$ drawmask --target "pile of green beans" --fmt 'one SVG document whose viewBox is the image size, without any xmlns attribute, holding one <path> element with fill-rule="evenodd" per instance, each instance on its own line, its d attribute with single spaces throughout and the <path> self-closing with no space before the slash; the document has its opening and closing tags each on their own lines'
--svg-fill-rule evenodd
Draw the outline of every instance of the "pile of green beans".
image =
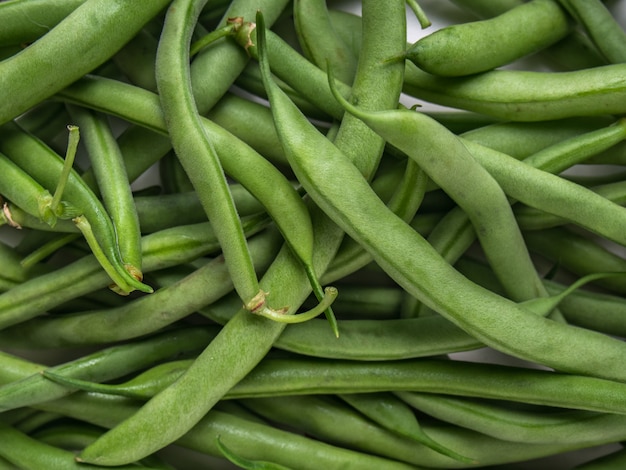
<svg viewBox="0 0 626 470">
<path fill-rule="evenodd" d="M 569 0 L 453 0 L 431 7 L 427 2 L 362 0 L 346 10 L 344 4 L 317 0 L 80 0 L 0 0 L 0 315 L 0 469 L 133 468 L 173 469 L 202 468 L 287 469 L 373 469 L 534 468 L 540 458 L 559 463 L 578 456 L 577 469 L 620 469 L 625 459 L 626 411 L 626 17 L 616 2 Z"/>
</svg>

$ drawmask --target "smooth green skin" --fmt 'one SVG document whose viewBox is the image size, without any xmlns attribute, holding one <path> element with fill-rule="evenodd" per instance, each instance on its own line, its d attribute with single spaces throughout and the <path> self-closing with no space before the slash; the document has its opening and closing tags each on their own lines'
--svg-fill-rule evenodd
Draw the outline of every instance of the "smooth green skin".
<svg viewBox="0 0 626 470">
<path fill-rule="evenodd" d="M 353 238 L 371 252 L 376 262 L 401 286 L 410 294 L 455 323 L 480 341 L 505 353 L 564 371 L 618 380 L 626 380 L 620 359 L 626 351 L 626 345 L 607 336 L 558 323 L 534 315 L 526 309 L 471 282 L 452 267 L 414 230 L 391 212 L 375 194 L 356 167 L 333 145 L 320 134 L 278 88 L 269 88 L 270 100 L 280 136 L 297 178 L 320 208 Z M 581 354 L 574 357 L 563 351 L 580 350 Z M 382 226 L 386 227 L 385 233 L 378 230 Z M 279 125 L 288 122 L 289 126 Z"/>
<path fill-rule="evenodd" d="M 626 246 L 626 237 L 623 230 L 623 223 L 626 213 L 624 208 L 589 189 L 560 177 L 533 167 L 501 153 L 470 141 L 464 141 L 465 146 L 496 180 L 507 195 L 527 205 L 561 217 L 621 245 Z"/>
<path fill-rule="evenodd" d="M 86 0 L 37 0 L 33 1 L 11 0 L 0 3 L 0 21 L 4 25 L 0 34 L 0 45 L 18 45 L 36 40 L 45 34 L 84 2 Z"/>
<path fill-rule="evenodd" d="M 242 97 L 232 93 L 227 93 L 210 111 L 207 115 L 208 118 L 245 142 L 270 161 L 277 165 L 285 165 L 287 162 L 279 142 L 271 116 L 271 111 L 262 104 Z M 254 126 L 250 126 L 249 122 L 254 122 Z"/>
<path fill-rule="evenodd" d="M 562 410 L 556 411 L 539 407 L 528 410 L 516 409 L 501 403 L 435 394 L 398 392 L 398 396 L 420 411 L 441 420 L 504 440 L 529 443 L 545 443 L 582 444 L 590 447 L 623 440 L 626 433 L 625 419 L 623 415 L 598 413 L 574 410 Z"/>
<path fill-rule="evenodd" d="M 622 118 L 610 125 L 597 130 L 581 134 L 565 140 L 543 149 L 524 159 L 524 163 L 551 173 L 557 174 L 575 165 L 586 161 L 592 157 L 614 146 L 620 142 L 626 139 L 626 119 Z"/>
<path fill-rule="evenodd" d="M 525 237 L 530 250 L 556 263 L 560 266 L 580 276 L 597 272 L 626 272 L 626 260 L 616 254 L 591 238 L 579 234 L 564 227 L 557 227 L 545 230 L 526 232 Z M 621 277 L 603 279 L 596 281 L 598 285 L 620 294 L 626 293 L 626 283 Z"/>
<path fill-rule="evenodd" d="M 76 461 L 74 452 L 62 449 L 40 442 L 9 426 L 0 423 L 0 437 L 3 443 L 2 450 L 0 450 L 0 455 L 21 469 L 28 470 L 34 470 L 44 468 L 53 470 L 78 469 L 85 467 Z M 134 465 L 119 467 L 126 470 L 139 468 Z M 93 467 L 101 469 L 108 467 Z M 150 468 L 142 466 L 141 468 Z"/>
<path fill-rule="evenodd" d="M 507 400 L 516 402 L 592 411 L 626 414 L 626 405 L 623 392 L 626 385 L 619 382 L 578 375 L 562 374 L 543 370 L 459 361 L 428 359 L 376 362 L 361 362 L 334 360 L 323 361 L 318 359 L 300 360 L 278 359 L 266 359 L 252 372 L 229 391 L 226 397 L 232 399 L 295 395 L 384 392 L 389 391 L 411 391 Z"/>
<path fill-rule="evenodd" d="M 607 59 L 609 63 L 621 63 L 626 62 L 626 32 L 607 7 L 599 0 L 558 0 L 561 5 L 570 13 L 585 30 L 587 34 L 600 52 Z"/>
<path fill-rule="evenodd" d="M 274 397 L 241 400 L 243 405 L 271 421 L 277 422 L 326 442 L 371 454 L 390 458 L 410 464 L 430 467 L 432 463 L 430 457 L 431 450 L 413 440 L 397 434 L 365 416 L 350 406 L 334 397 L 302 396 Z M 455 462 L 447 456 L 446 461 Z"/>
<path fill-rule="evenodd" d="M 201 329 L 197 328 L 193 329 L 188 328 L 159 334 L 147 339 L 123 345 L 109 347 L 84 356 L 75 360 L 49 368 L 55 373 L 86 380 L 97 381 L 105 381 L 119 377 L 174 357 L 199 351 L 218 333 L 215 328 Z M 72 390 L 58 385 L 44 378 L 40 373 L 47 367 L 33 364 L 27 367 L 22 366 L 22 372 L 15 370 L 2 370 L 0 393 L 0 407 L 2 411 L 28 406 L 68 395 Z M 32 374 L 31 369 L 38 366 L 40 372 Z"/>
<path fill-rule="evenodd" d="M 16 204 L 21 209 L 30 215 L 39 218 L 41 217 L 39 199 L 46 194 L 51 197 L 50 193 L 27 173 L 6 156 L 0 153 L 0 173 L 2 176 L 0 179 L 0 195 Z M 11 223 L 7 218 L 7 223 Z"/>
<path fill-rule="evenodd" d="M 138 455 L 146 455 L 162 447 L 184 433 L 217 402 L 225 395 L 232 386 L 244 377 L 261 361 L 286 326 L 252 316 L 241 309 L 228 323 L 194 363 L 187 373 L 171 386 L 146 403 L 133 417 L 118 426 L 84 451 L 91 454 L 90 458 L 115 462 L 136 460 Z M 406 37 L 404 5 L 400 2 L 382 4 L 372 0 L 363 3 L 363 13 L 369 33 L 365 42 L 353 91 L 372 107 L 392 107 L 396 105 L 401 86 L 402 68 L 391 66 L 381 67 L 381 61 L 393 48 L 404 46 Z M 289 306 L 292 314 L 311 292 L 309 282 L 289 250 L 283 249 L 261 280 L 261 287 L 272 294 L 274 303 Z M 338 144 L 354 149 L 364 174 L 374 173 L 384 144 L 378 136 L 354 122 L 343 121 L 343 133 L 337 137 Z M 313 210 L 312 214 L 315 230 L 314 267 L 318 273 L 325 270 L 335 253 L 344 233 L 322 213 Z M 141 437 L 135 448 L 127 448 L 129 438 Z M 154 416 L 161 416 L 160 420 L 154 422 Z M 207 389 L 207 377 L 212 379 Z M 150 436 L 144 435 L 148 428 Z M 303 463 L 302 454 L 298 461 Z"/>
<path fill-rule="evenodd" d="M 382 468 L 392 470 L 420 470 L 417 467 L 335 446 L 243 418 L 212 409 L 199 423 L 177 441 L 179 445 L 207 454 L 223 457 L 216 444 L 217 437 L 227 444 L 230 450 L 241 456 L 252 459 L 270 461 L 292 468 L 307 470 L 317 470 L 321 466 L 333 470 L 378 470 Z M 112 427 L 130 416 L 138 410 L 138 403 L 124 398 L 90 394 L 76 394 L 70 399 L 63 399 L 41 404 L 41 408 L 56 412 L 105 427 Z"/>
<path fill-rule="evenodd" d="M 14 248 L 3 242 L 0 245 L 0 265 L 2 265 L 2 271 L 0 275 L 2 279 L 17 283 L 23 282 L 28 278 L 28 274 L 20 263 L 21 258 L 20 254 L 16 252 Z"/>
<path fill-rule="evenodd" d="M 193 313 L 203 306 L 208 305 L 230 292 L 233 288 L 233 283 L 223 259 L 221 255 L 174 284 L 160 289 L 149 296 L 144 296 L 115 308 L 108 308 L 95 311 L 88 311 L 60 317 L 35 319 L 30 322 L 17 325 L 12 330 L 8 330 L 3 333 L 17 340 L 28 338 L 38 346 L 58 347 L 105 343 L 133 338 L 157 331 Z M 253 267 L 261 272 L 270 264 L 278 249 L 280 240 L 277 234 L 269 232 L 251 239 L 250 246 L 253 257 Z"/>
<path fill-rule="evenodd" d="M 465 132 L 461 134 L 464 139 L 469 140 L 519 159 L 523 159 L 550 146 L 566 139 L 573 138 L 581 134 L 593 131 L 608 125 L 615 121 L 611 117 L 598 116 L 594 117 L 572 118 L 554 121 L 538 122 L 500 122 L 487 125 Z"/>
<path fill-rule="evenodd" d="M 40 315 L 44 312 L 67 301 L 109 285 L 109 279 L 93 256 L 86 256 L 66 266 L 23 283 L 0 296 L 0 326 L 4 328 Z M 142 238 L 142 254 L 145 272 L 173 266 L 190 261 L 207 254 L 214 253 L 219 250 L 219 244 L 208 223 L 189 226 L 180 226 L 154 233 Z M 249 222 L 248 230 L 252 233 L 265 226 L 265 219 L 252 218 Z M 11 335 L 7 335 L 5 341 L 9 342 Z"/>
<path fill-rule="evenodd" d="M 158 42 L 158 38 L 154 36 L 145 28 L 140 31 L 115 54 L 111 59 L 115 64 L 131 82 L 136 85 L 157 93 L 157 87 L 155 73 L 155 59 Z"/>
<path fill-rule="evenodd" d="M 626 65 L 616 64 L 596 67 L 589 69 L 559 73 L 504 70 L 495 70 L 468 77 L 436 77 L 420 70 L 408 61 L 403 91 L 416 98 L 443 105 L 481 113 L 504 120 L 521 121 L 544 121 L 579 116 L 592 116 L 610 114 L 620 115 L 626 112 L 626 82 L 624 78 Z"/>
<path fill-rule="evenodd" d="M 180 225 L 185 225 L 206 222 L 206 216 L 194 191 L 193 192 L 179 193 L 139 196 L 134 197 L 134 204 L 137 210 L 141 228 L 143 233 L 151 233 Z M 238 214 L 242 217 L 263 213 L 266 209 L 244 187 L 237 183 L 229 184 L 229 189 L 234 199 Z"/>
<path fill-rule="evenodd" d="M 472 156 L 461 140 L 436 121 L 421 113 L 407 110 L 368 112 L 349 104 L 337 94 L 346 110 L 360 119 L 392 145 L 404 152 L 420 166 L 464 211 L 471 222 L 489 262 L 512 299 L 518 301 L 528 300 L 546 294 L 532 261 L 526 249 L 507 197 L 498 183 Z"/>
<path fill-rule="evenodd" d="M 566 36 L 571 31 L 567 15 L 556 0 L 532 0 L 490 19 L 453 25 L 441 29 L 419 40 L 407 50 L 406 58 L 426 72 L 441 76 L 464 76 L 482 72 L 500 67 L 545 48 Z"/>
<path fill-rule="evenodd" d="M 343 110 L 332 96 L 328 85 L 326 72 L 309 61 L 275 33 L 267 31 L 267 39 L 268 55 L 272 71 L 276 76 L 290 86 L 311 103 L 335 119 L 341 119 L 343 115 Z M 249 40 L 253 44 L 245 49 L 251 57 L 258 60 L 257 33 L 256 29 L 250 26 L 241 29 L 235 38 L 242 47 L 247 46 Z M 338 86 L 341 93 L 347 97 L 350 93 L 350 87 L 341 82 Z"/>
<path fill-rule="evenodd" d="M 69 175 L 62 197 L 81 215 L 85 216 L 93 231 L 98 244 L 118 276 L 119 287 L 126 293 L 136 289 L 145 292 L 151 292 L 151 288 L 132 276 L 126 269 L 120 253 L 116 232 L 110 217 L 104 206 L 93 192 L 73 169 Z M 42 141 L 24 131 L 15 123 L 4 124 L 0 130 L 0 148 L 5 154 L 49 191 L 53 194 L 62 174 L 64 160 Z"/>
<path fill-rule="evenodd" d="M 228 183 L 213 143 L 213 137 L 204 128 L 192 94 L 189 61 L 189 48 L 194 25 L 207 0 L 177 2 L 168 9 L 156 56 L 155 71 L 161 106 L 168 134 L 175 152 L 195 190 L 209 219 L 212 223 L 223 250 L 225 260 L 235 287 L 244 304 L 252 310 L 259 304 L 253 300 L 260 292 L 257 276 L 236 209 L 228 188 Z M 260 302 L 265 303 L 264 297 Z"/>
<path fill-rule="evenodd" d="M 357 57 L 335 30 L 326 2 L 322 0 L 295 0 L 293 7 L 294 23 L 299 43 L 306 57 L 320 68 L 325 69 L 327 62 L 331 63 L 338 80 L 349 84 L 353 80 L 357 64 Z"/>
<path fill-rule="evenodd" d="M 141 239 L 141 233 L 138 215 L 135 206 L 128 176 L 126 172 L 121 152 L 106 117 L 88 110 L 69 105 L 69 113 L 74 123 L 79 126 L 82 140 L 87 151 L 89 159 L 98 183 L 98 188 L 106 210 L 110 216 L 115 230 L 121 257 L 133 276 L 142 279 Z"/>
<path fill-rule="evenodd" d="M 291 470 L 284 466 L 270 462 L 247 459 L 236 454 L 222 443 L 219 435 L 217 438 L 217 444 L 218 448 L 223 455 L 225 457 L 231 462 L 243 469 L 248 470 Z"/>
<path fill-rule="evenodd" d="M 261 202 L 276 223 L 289 244 L 304 261 L 311 257 L 312 249 L 312 236 L 310 215 L 300 196 L 286 177 L 265 159 L 250 147 L 230 133 L 211 121 L 203 118 L 202 124 L 206 132 L 210 135 L 217 154 L 222 156 L 220 162 L 226 173 L 240 183 Z M 163 134 L 167 131 L 157 94 L 116 81 L 100 78 L 89 78 L 63 91 L 60 96 L 76 103 L 120 117 Z"/>
<path fill-rule="evenodd" d="M 82 76 L 102 64 L 114 54 L 150 20 L 168 4 L 169 0 L 159 0 L 143 3 L 129 2 L 125 0 L 88 0 L 77 8 L 52 29 L 43 37 L 21 52 L 0 62 L 0 89 L 4 95 L 11 95 L 11 100 L 4 100 L 0 105 L 0 124 L 5 123 L 62 89 Z M 107 41 L 103 42 L 102 37 L 108 37 Z"/>
<path fill-rule="evenodd" d="M 372 421 L 391 433 L 416 441 L 435 451 L 459 461 L 467 463 L 477 463 L 476 461 L 467 457 L 457 454 L 453 449 L 449 449 L 434 440 L 424 432 L 416 418 L 414 412 L 407 404 L 391 393 L 363 393 L 361 394 L 341 394 L 339 397 Z"/>
</svg>

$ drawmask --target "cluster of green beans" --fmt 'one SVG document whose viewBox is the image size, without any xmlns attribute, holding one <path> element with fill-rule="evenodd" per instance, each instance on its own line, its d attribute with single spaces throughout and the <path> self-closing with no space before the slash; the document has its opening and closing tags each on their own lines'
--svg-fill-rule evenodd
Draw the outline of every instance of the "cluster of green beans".
<svg viewBox="0 0 626 470">
<path fill-rule="evenodd" d="M 323 0 L 168 0 L 143 2 L 116 0 L 0 0 L 0 316 L 0 469 L 133 468 L 194 469 L 200 457 L 205 468 L 283 469 L 335 469 L 534 468 L 537 459 L 593 450 L 576 469 L 622 469 L 626 436 L 626 98 L 626 31 L 619 4 L 597 0 L 452 0 L 432 9 L 413 0 L 353 2 L 357 15 Z M 409 41 L 412 24 L 420 29 L 419 40 Z M 449 26 L 432 27 L 434 17 Z"/>
</svg>

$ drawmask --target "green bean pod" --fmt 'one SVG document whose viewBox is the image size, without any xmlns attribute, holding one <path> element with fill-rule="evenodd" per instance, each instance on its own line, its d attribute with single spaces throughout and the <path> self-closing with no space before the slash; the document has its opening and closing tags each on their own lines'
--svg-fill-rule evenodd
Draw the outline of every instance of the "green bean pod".
<svg viewBox="0 0 626 470">
<path fill-rule="evenodd" d="M 522 301 L 546 294 L 525 246 L 507 198 L 499 184 L 472 156 L 461 141 L 443 126 L 427 116 L 415 111 L 399 110 L 368 112 L 351 105 L 336 92 L 337 98 L 347 111 L 359 118 L 393 145 L 407 154 L 463 209 L 471 221 L 487 258 L 513 300 Z"/>
<path fill-rule="evenodd" d="M 567 10 L 583 27 L 597 48 L 607 59 L 610 63 L 622 63 L 626 62 L 626 33 L 623 28 L 605 5 L 599 0 L 589 0 L 585 1 L 573 0 L 558 0 Z"/>
<path fill-rule="evenodd" d="M 120 252 L 116 232 L 110 217 L 103 205 L 75 171 L 70 171 L 63 194 L 65 199 L 75 208 L 76 214 L 84 217 L 93 231 L 95 245 L 101 249 L 106 260 L 110 266 L 108 273 L 123 292 L 130 292 L 135 289 L 151 293 L 151 288 L 132 276 L 125 267 Z M 43 186 L 51 192 L 55 191 L 62 174 L 64 165 L 62 159 L 51 149 L 35 137 L 25 132 L 17 124 L 11 123 L 3 125 L 0 131 L 2 137 L 0 145 L 2 151 L 19 166 L 26 171 Z"/>
<path fill-rule="evenodd" d="M 266 73 L 268 90 L 279 135 L 298 179 L 316 203 L 343 229 L 366 248 L 385 272 L 409 293 L 465 330 L 480 341 L 505 353 L 564 371 L 623 381 L 626 379 L 618 358 L 623 355 L 626 349 L 623 343 L 601 334 L 572 327 L 537 316 L 524 308 L 474 284 L 449 265 L 418 233 L 391 212 L 376 195 L 356 167 L 331 143 L 315 129 L 280 90 L 274 87 Z M 574 346 L 586 352 L 575 357 L 555 352 L 570 350 Z M 383 234 L 377 228 L 381 226 L 387 227 Z M 520 335 L 519 331 L 532 332 L 528 335 Z M 344 191 L 349 183 L 351 191 Z"/>
<path fill-rule="evenodd" d="M 548 72 L 501 70 L 495 70 L 468 77 L 436 77 L 420 70 L 412 64 L 407 62 L 404 91 L 411 96 L 438 104 L 481 113 L 506 120 L 519 121 L 544 121 L 579 116 L 593 116 L 609 114 L 624 114 L 626 110 L 626 81 L 624 81 L 625 64 L 615 64 L 568 72 Z"/>
<path fill-rule="evenodd" d="M 3 93 L 11 95 L 12 100 L 4 100 L 0 106 L 0 124 L 4 124 L 63 88 L 105 62 L 139 31 L 142 27 L 168 4 L 169 0 L 159 0 L 147 3 L 132 3 L 122 0 L 107 1 L 97 0 L 88 0 L 74 10 L 42 38 L 17 54 L 0 62 L 0 89 Z M 81 41 L 68 41 L 68 37 L 80 37 Z M 104 36 L 109 38 L 105 43 L 101 42 Z"/>
<path fill-rule="evenodd" d="M 285 326 L 251 316 L 241 309 L 228 323 L 217 337 L 198 358 L 184 376 L 144 405 L 138 413 L 84 451 L 92 454 L 92 458 L 105 458 L 112 461 L 126 460 L 132 454 L 144 454 L 162 446 L 184 433 L 236 383 L 258 364 Z M 369 18 L 368 29 L 371 33 L 371 40 L 365 42 L 360 60 L 366 68 L 361 71 L 362 78 L 355 80 L 355 89 L 373 106 L 393 107 L 399 96 L 401 80 L 401 68 L 393 66 L 382 67 L 380 61 L 391 49 L 405 45 L 405 6 L 400 2 L 382 4 L 368 0 L 364 5 L 364 16 Z M 309 282 L 288 247 L 282 250 L 261 280 L 261 286 L 291 307 L 288 313 L 294 312 L 310 292 Z M 312 211 L 315 230 L 314 266 L 318 272 L 326 269 L 340 242 L 344 233 L 320 211 Z M 352 139 L 360 140 L 365 149 L 355 148 L 355 161 L 358 154 L 363 173 L 372 174 L 378 163 L 383 146 L 382 140 L 369 131 L 351 124 L 337 141 L 351 146 Z M 122 449 L 116 442 L 119 437 L 128 445 L 126 430 L 136 427 L 143 430 L 149 429 L 155 440 L 151 442 L 138 442 L 135 449 Z M 160 410 L 156 414 L 166 413 L 169 418 L 164 417 L 146 429 L 145 420 L 153 421 L 153 409 Z M 174 403 L 194 404 L 193 408 L 181 414 L 170 406 Z M 196 387 L 199 381 L 206 384 L 207 377 L 211 378 L 210 394 L 204 387 Z M 235 352 L 232 348 L 233 342 L 242 346 Z M 181 393 L 190 399 L 181 399 Z M 215 361 L 216 354 L 221 361 Z"/>
<path fill-rule="evenodd" d="M 141 249 L 141 233 L 138 215 L 135 206 L 129 180 L 125 169 L 122 155 L 108 123 L 103 115 L 97 115 L 91 111 L 73 106 L 69 106 L 69 113 L 80 128 L 84 143 L 88 153 L 90 162 L 98 182 L 98 187 L 106 210 L 112 221 L 121 257 L 127 270 L 140 281 L 143 279 Z"/>
<path fill-rule="evenodd" d="M 567 15 L 556 0 L 532 0 L 490 19 L 448 26 L 420 39 L 406 51 L 406 58 L 426 72 L 441 76 L 466 76 L 497 68 L 540 50 L 556 42 L 567 35 L 570 30 L 570 26 Z"/>
</svg>

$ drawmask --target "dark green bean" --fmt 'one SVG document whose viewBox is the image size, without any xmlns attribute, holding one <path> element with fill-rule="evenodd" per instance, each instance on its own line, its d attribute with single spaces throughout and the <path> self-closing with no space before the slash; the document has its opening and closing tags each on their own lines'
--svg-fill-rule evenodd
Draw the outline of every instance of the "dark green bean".
<svg viewBox="0 0 626 470">
<path fill-rule="evenodd" d="M 65 376 L 92 380 L 105 381 L 126 375 L 161 361 L 201 350 L 217 332 L 215 328 L 187 328 L 161 333 L 147 339 L 123 345 L 109 347 L 66 363 L 49 368 L 52 372 Z M 32 374 L 31 369 L 38 366 L 40 372 L 48 368 L 34 364 L 28 367 L 23 367 L 21 375 L 16 370 L 3 372 L 0 382 L 4 385 L 0 386 L 0 407 L 3 411 L 32 405 L 64 396 L 73 391 L 57 385 L 46 379 L 39 373 Z"/>
<path fill-rule="evenodd" d="M 556 73 L 546 72 L 506 70 L 495 70 L 469 77 L 436 77 L 421 71 L 411 63 L 407 63 L 404 87 L 404 91 L 413 97 L 446 106 L 450 106 L 482 113 L 505 120 L 520 121 L 543 121 L 578 116 L 590 116 L 612 114 L 623 114 L 626 110 L 624 105 L 626 92 L 622 79 L 625 66 L 621 64 L 606 65 L 583 70 Z"/>
<path fill-rule="evenodd" d="M 79 469 L 84 467 L 75 460 L 75 453 L 52 446 L 33 439 L 11 427 L 0 423 L 0 433 L 3 443 L 2 450 L 0 450 L 0 455 L 21 469 L 28 470 L 35 470 L 43 468 L 54 469 Z M 136 469 L 136 465 L 127 465 L 119 468 L 130 469 Z M 108 467 L 93 467 L 102 469 Z"/>
<path fill-rule="evenodd" d="M 421 69 L 431 74 L 443 76 L 464 76 L 497 68 L 545 48 L 566 36 L 570 30 L 570 26 L 567 15 L 556 0 L 531 0 L 490 19 L 447 26 L 420 39 L 406 51 L 406 58 L 414 63 Z"/>
<path fill-rule="evenodd" d="M 93 257 L 87 256 L 57 270 L 22 284 L 0 296 L 0 324 L 5 327 L 42 314 L 46 310 L 83 294 L 108 286 L 108 276 L 102 272 L 98 263 Z M 208 223 L 191 226 L 179 226 L 149 235 L 142 239 L 142 249 L 145 272 L 179 264 L 219 250 L 219 245 Z M 254 217 L 247 221 L 247 233 L 253 233 L 264 227 L 267 221 L 264 217 Z"/>
<path fill-rule="evenodd" d="M 460 139 L 434 120 L 419 112 L 403 110 L 380 111 L 375 113 L 364 111 L 351 105 L 339 95 L 334 93 L 347 111 L 364 121 L 367 125 L 409 156 L 463 209 L 472 223 L 482 247 L 491 265 L 513 300 L 522 301 L 546 294 L 525 246 L 507 198 L 500 186 L 472 156 Z"/>
<path fill-rule="evenodd" d="M 170 2 L 166 0 L 133 4 L 120 0 L 111 1 L 89 0 L 79 6 L 39 40 L 12 57 L 0 62 L 0 88 L 4 93 L 11 94 L 12 99 L 3 101 L 0 107 L 0 123 L 5 123 L 47 98 L 106 61 L 129 40 L 152 18 Z M 67 37 L 81 37 L 80 41 L 68 41 Z M 105 35 L 108 39 L 104 44 L 101 40 Z"/>
<path fill-rule="evenodd" d="M 129 420 L 86 449 L 98 456 L 98 442 L 106 449 L 106 440 L 114 441 L 120 437 L 128 445 L 128 435 L 125 429 L 137 426 L 144 431 L 148 429 L 154 434 L 152 442 L 142 442 L 137 452 L 142 454 L 160 447 L 188 430 L 190 424 L 206 413 L 228 390 L 251 370 L 265 355 L 284 327 L 246 314 L 240 310 L 228 323 L 183 377 L 147 403 Z M 375 108 L 395 106 L 400 92 L 402 68 L 380 64 L 390 51 L 405 44 L 405 6 L 400 2 L 382 4 L 368 0 L 363 6 L 363 12 L 370 35 L 366 34 L 353 91 L 369 105 Z M 261 287 L 284 300 L 282 304 L 291 306 L 294 311 L 310 291 L 306 277 L 299 273 L 298 262 L 283 248 L 261 281 Z M 354 149 L 354 154 L 348 155 L 360 160 L 359 165 L 364 174 L 371 175 L 377 167 L 383 147 L 382 140 L 361 126 L 356 126 L 352 120 L 342 122 L 343 130 L 335 141 L 338 146 Z M 323 272 L 332 258 L 344 234 L 331 220 L 317 210 L 312 213 L 315 230 L 314 266 L 318 272 Z M 173 411 L 170 403 L 194 404 L 193 409 L 180 413 L 175 410 L 170 419 L 164 417 L 154 422 L 153 407 L 168 414 Z M 124 449 L 115 443 L 114 448 L 120 451 L 119 459 L 126 460 L 136 450 Z M 200 381 L 205 384 L 208 376 L 212 382 L 209 394 L 206 388 L 195 386 Z M 114 454 L 105 450 L 106 459 L 118 460 Z M 144 424 L 145 418 L 154 423 L 147 429 Z M 242 346 L 235 352 L 232 348 L 233 343 Z M 137 433 L 131 431 L 130 436 L 139 437 Z M 181 399 L 181 393 L 190 399 Z M 221 357 L 219 361 L 213 360 L 217 356 Z"/>
<path fill-rule="evenodd" d="M 558 0 L 576 19 L 584 28 L 586 32 L 600 52 L 612 63 L 621 63 L 626 62 L 626 33 L 623 28 L 617 21 L 608 8 L 599 0 L 580 1 L 578 0 Z"/>
<path fill-rule="evenodd" d="M 146 292 L 151 292 L 151 288 L 142 283 L 128 272 L 120 255 L 116 233 L 110 218 L 103 205 L 75 171 L 71 171 L 68 176 L 67 183 L 63 192 L 64 198 L 75 208 L 83 227 L 88 227 L 84 234 L 87 238 L 93 232 L 94 241 L 93 248 L 102 250 L 105 259 L 101 260 L 104 267 L 109 266 L 108 273 L 123 292 L 129 292 L 136 289 Z M 15 124 L 5 124 L 0 131 L 2 137 L 0 145 L 7 156 L 26 171 L 43 186 L 50 191 L 54 191 L 62 177 L 64 166 L 63 160 L 51 149 L 38 139 L 22 130 Z"/>
<path fill-rule="evenodd" d="M 323 443 L 319 441 L 246 419 L 218 411 L 212 410 L 193 428 L 177 441 L 179 445 L 215 456 L 222 456 L 216 444 L 217 436 L 234 452 L 243 457 L 258 460 L 269 460 L 291 468 L 306 470 L 317 470 L 321 464 L 330 470 L 341 469 L 378 470 L 382 468 L 393 470 L 419 470 L 419 467 L 407 465 L 399 462 Z M 78 394 L 71 400 L 62 399 L 40 405 L 45 409 L 54 410 L 73 417 L 106 427 L 111 427 L 132 415 L 138 408 L 136 403 L 125 398 L 96 395 Z"/>
<path fill-rule="evenodd" d="M 395 216 L 373 192 L 356 167 L 334 146 L 324 138 L 277 88 L 269 88 L 273 111 L 279 134 L 298 179 L 316 203 L 348 234 L 362 244 L 373 254 L 375 261 L 403 288 L 430 307 L 452 320 L 479 340 L 503 352 L 564 371 L 620 380 L 625 379 L 618 357 L 624 354 L 624 344 L 604 335 L 572 327 L 536 316 L 526 309 L 482 288 L 467 280 L 442 259 L 425 240 L 403 221 Z M 557 352 L 570 350 L 573 346 L 585 352 L 575 357 Z M 377 230 L 381 226 L 387 227 L 384 233 Z M 351 191 L 343 190 L 348 183 Z M 281 122 L 290 124 L 280 127 Z"/>
<path fill-rule="evenodd" d="M 352 83 L 357 65 L 357 58 L 338 35 L 332 23 L 326 2 L 322 1 L 306 1 L 296 0 L 293 8 L 294 16 L 294 25 L 298 34 L 299 43 L 307 58 L 319 67 L 324 68 L 327 62 L 331 63 L 338 79 L 345 83 Z"/>
<path fill-rule="evenodd" d="M 104 309 L 57 317 L 36 319 L 17 325 L 12 329 L 6 329 L 1 334 L 8 338 L 13 337 L 16 341 L 26 337 L 35 344 L 48 347 L 59 347 L 83 344 L 96 344 L 133 338 L 159 330 L 211 303 L 230 292 L 233 287 L 229 272 L 221 255 L 195 271 L 190 275 L 173 285 L 155 291 L 153 295 L 144 296 L 113 309 Z M 278 238 L 275 233 L 265 233 L 250 240 L 250 248 L 253 255 L 253 267 L 262 272 L 271 262 L 278 248 Z"/>
<path fill-rule="evenodd" d="M 69 105 L 69 114 L 81 129 L 83 140 L 88 153 L 90 162 L 97 180 L 100 193 L 107 212 L 111 218 L 118 243 L 121 258 L 127 271 L 139 281 L 143 280 L 141 250 L 141 232 L 137 212 L 135 207 L 128 177 L 126 173 L 122 156 L 109 124 L 104 115 L 98 115 L 90 110 Z"/>
<path fill-rule="evenodd" d="M 13 0 L 1 2 L 0 7 L 0 20 L 4 25 L 0 34 L 0 45 L 22 44 L 33 41 L 44 35 L 84 2 L 86 0 L 68 0 L 58 1 L 42 0 L 25 2 Z"/>
</svg>

